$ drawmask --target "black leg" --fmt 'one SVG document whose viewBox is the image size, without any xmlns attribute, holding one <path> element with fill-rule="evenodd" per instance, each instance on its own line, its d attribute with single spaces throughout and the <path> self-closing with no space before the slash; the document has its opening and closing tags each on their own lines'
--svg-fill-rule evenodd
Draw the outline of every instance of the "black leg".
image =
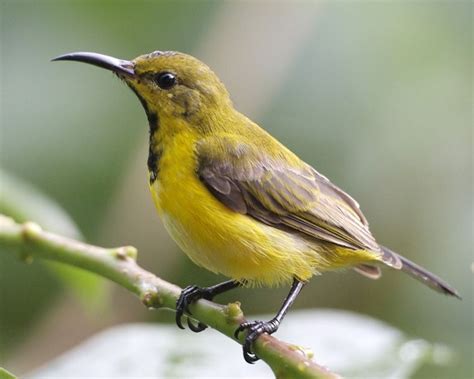
<svg viewBox="0 0 474 379">
<path fill-rule="evenodd" d="M 180 329 L 184 329 L 181 320 L 184 312 L 190 313 L 188 307 L 192 303 L 200 299 L 212 300 L 215 296 L 235 288 L 242 284 L 233 280 L 231 280 L 209 287 L 202 288 L 192 285 L 185 287 L 177 301 L 176 308 L 176 323 Z M 207 326 L 199 322 L 197 326 L 191 323 L 190 319 L 188 317 L 188 325 L 191 330 L 195 332 L 200 332 L 207 328 Z"/>
<path fill-rule="evenodd" d="M 243 351 L 244 359 L 249 363 L 253 363 L 260 359 L 250 350 L 253 343 L 261 334 L 266 333 L 271 334 L 278 330 L 280 324 L 288 310 L 306 283 L 295 279 L 288 295 L 285 299 L 280 309 L 275 317 L 268 321 L 255 321 L 242 323 L 235 331 L 234 336 L 238 339 L 239 334 L 246 329 L 248 330 L 243 347 Z"/>
</svg>

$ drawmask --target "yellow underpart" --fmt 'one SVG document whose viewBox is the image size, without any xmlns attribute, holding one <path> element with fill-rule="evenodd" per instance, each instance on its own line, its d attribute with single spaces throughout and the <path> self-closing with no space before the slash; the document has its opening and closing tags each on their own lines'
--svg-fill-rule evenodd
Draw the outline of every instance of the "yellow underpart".
<svg viewBox="0 0 474 379">
<path fill-rule="evenodd" d="M 189 126 L 162 141 L 164 147 L 160 162 L 159 178 L 150 187 L 155 204 L 167 230 L 185 253 L 197 264 L 211 271 L 222 274 L 237 280 L 248 280 L 250 284 L 272 286 L 290 282 L 295 277 L 305 280 L 320 272 L 342 268 L 364 262 L 377 260 L 378 254 L 364 250 L 356 251 L 319 243 L 300 234 L 286 232 L 266 225 L 248 216 L 237 213 L 228 208 L 215 198 L 202 183 L 196 175 L 196 160 L 194 154 L 194 148 L 197 137 Z"/>
</svg>

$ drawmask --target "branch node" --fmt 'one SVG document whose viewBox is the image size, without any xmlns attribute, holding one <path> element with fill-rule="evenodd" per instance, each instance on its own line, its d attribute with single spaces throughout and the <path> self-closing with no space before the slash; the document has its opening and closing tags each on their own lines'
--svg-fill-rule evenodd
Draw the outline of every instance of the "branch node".
<svg viewBox="0 0 474 379">
<path fill-rule="evenodd" d="M 140 298 L 143 304 L 149 309 L 154 309 L 162 307 L 162 301 L 156 289 L 149 289 L 151 290 L 144 291 L 140 296 Z"/>
<path fill-rule="evenodd" d="M 33 222 L 27 222 L 22 225 L 22 235 L 25 240 L 33 240 L 39 236 L 41 235 L 42 229 L 39 225 Z"/>
<path fill-rule="evenodd" d="M 126 251 L 126 254 L 127 256 L 135 261 L 137 260 L 138 252 L 136 248 L 132 246 L 127 246 L 125 247 Z"/>
<path fill-rule="evenodd" d="M 36 223 L 30 222 L 19 224 L 0 214 L 0 247 L 7 246 L 9 251 L 19 251 L 23 260 L 30 261 L 33 256 L 64 263 L 84 269 L 110 279 L 139 296 L 142 303 L 150 309 L 155 308 L 166 308 L 175 309 L 178 296 L 181 288 L 166 282 L 140 267 L 135 261 L 137 254 L 136 249 L 130 246 L 108 249 L 79 242 L 59 235 L 44 231 Z M 256 354 L 270 366 L 277 377 L 333 379 L 338 377 L 330 372 L 325 368 L 308 359 L 311 355 L 302 348 L 295 346 L 290 347 L 285 343 L 276 339 L 271 336 L 264 334 L 256 341 L 255 350 Z M 235 326 L 245 320 L 239 302 L 233 302 L 224 307 L 205 301 L 201 301 L 199 307 L 194 307 L 196 319 L 213 326 L 218 330 L 229 337 L 234 338 Z"/>
<path fill-rule="evenodd" d="M 116 248 L 113 252 L 114 256 L 118 259 L 121 260 L 125 260 L 128 258 L 132 259 L 132 260 L 136 261 L 137 257 L 137 250 L 135 247 L 131 246 L 124 246 L 122 247 Z"/>
<path fill-rule="evenodd" d="M 243 313 L 240 306 L 240 302 L 236 301 L 237 302 L 230 303 L 225 306 L 223 310 L 229 323 L 233 323 L 244 318 Z"/>
</svg>

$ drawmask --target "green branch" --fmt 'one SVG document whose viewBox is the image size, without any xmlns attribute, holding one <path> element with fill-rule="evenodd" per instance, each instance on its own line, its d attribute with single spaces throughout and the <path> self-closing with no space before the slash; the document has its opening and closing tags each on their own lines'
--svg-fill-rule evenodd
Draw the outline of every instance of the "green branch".
<svg viewBox="0 0 474 379">
<path fill-rule="evenodd" d="M 134 247 L 129 246 L 114 248 L 103 248 L 87 244 L 42 230 L 40 226 L 31 222 L 20 224 L 7 217 L 0 215 L 0 247 L 9 247 L 23 255 L 40 258 L 75 266 L 109 279 L 136 294 L 147 307 L 175 309 L 175 305 L 181 291 L 179 287 L 163 280 L 142 268 L 136 263 L 137 251 Z M 338 378 L 338 376 L 312 361 L 304 352 L 294 346 L 281 341 L 264 333 L 255 343 L 255 353 L 270 366 L 277 378 Z M 235 340 L 233 333 L 238 326 L 245 320 L 239 303 L 233 303 L 223 306 L 204 300 L 200 300 L 190 306 L 193 318 L 210 326 L 225 335 Z M 237 341 L 242 344 L 244 335 Z"/>
</svg>

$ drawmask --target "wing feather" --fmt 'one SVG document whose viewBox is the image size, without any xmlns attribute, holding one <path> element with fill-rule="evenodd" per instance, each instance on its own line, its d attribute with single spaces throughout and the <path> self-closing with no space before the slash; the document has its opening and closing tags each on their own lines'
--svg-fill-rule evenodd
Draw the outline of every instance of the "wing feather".
<svg viewBox="0 0 474 379">
<path fill-rule="evenodd" d="M 286 230 L 296 231 L 309 237 L 354 249 L 364 249 L 379 252 L 380 248 L 369 231 L 367 221 L 360 210 L 357 202 L 304 162 L 298 161 L 299 165 L 291 165 L 284 156 L 272 157 L 251 143 L 244 143 L 228 135 L 228 137 L 212 137 L 202 140 L 197 147 L 198 168 L 197 173 L 200 179 L 214 196 L 225 205 L 236 212 L 248 215 L 266 224 Z"/>
</svg>

